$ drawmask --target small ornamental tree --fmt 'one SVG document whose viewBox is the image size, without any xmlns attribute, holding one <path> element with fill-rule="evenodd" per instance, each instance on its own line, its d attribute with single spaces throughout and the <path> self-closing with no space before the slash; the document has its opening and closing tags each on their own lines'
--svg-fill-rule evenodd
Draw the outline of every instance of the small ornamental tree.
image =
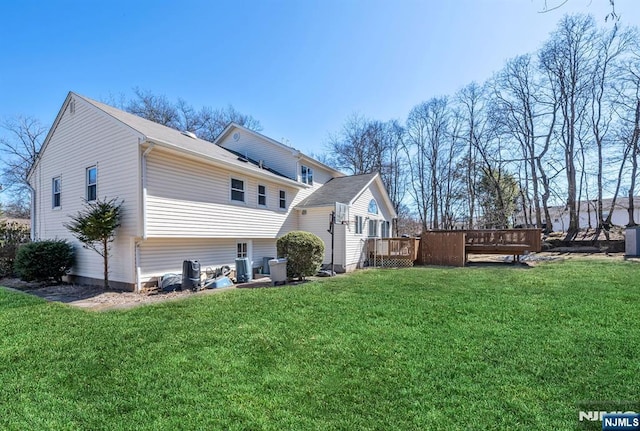
<svg viewBox="0 0 640 431">
<path fill-rule="evenodd" d="M 103 257 L 104 281 L 105 290 L 109 288 L 108 269 L 108 262 L 110 246 L 114 239 L 115 231 L 120 225 L 122 201 L 118 202 L 116 197 L 107 201 L 105 196 L 104 200 L 99 200 L 86 202 L 84 210 L 78 212 L 76 216 L 71 216 L 71 222 L 64 225 L 72 234 L 88 248 L 95 251 Z"/>
<path fill-rule="evenodd" d="M 300 231 L 292 231 L 277 239 L 277 253 L 279 257 L 287 258 L 287 277 L 291 279 L 296 278 L 302 280 L 304 277 L 316 274 L 321 267 L 324 256 L 324 242 L 316 235 L 308 232 Z"/>
</svg>

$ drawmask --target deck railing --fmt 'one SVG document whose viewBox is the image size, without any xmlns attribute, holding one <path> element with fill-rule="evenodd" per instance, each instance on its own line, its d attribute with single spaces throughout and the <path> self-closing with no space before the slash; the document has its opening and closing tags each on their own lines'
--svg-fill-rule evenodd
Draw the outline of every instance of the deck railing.
<svg viewBox="0 0 640 431">
<path fill-rule="evenodd" d="M 417 259 L 418 253 L 418 247 L 420 239 L 416 238 L 368 238 L 366 246 L 366 257 L 368 266 L 381 266 L 385 267 L 406 266 L 413 266 L 413 262 Z"/>
</svg>

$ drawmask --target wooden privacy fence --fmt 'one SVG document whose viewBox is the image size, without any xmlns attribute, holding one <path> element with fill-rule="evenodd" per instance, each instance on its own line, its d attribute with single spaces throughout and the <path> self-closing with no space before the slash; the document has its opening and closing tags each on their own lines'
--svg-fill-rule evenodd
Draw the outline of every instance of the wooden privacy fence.
<svg viewBox="0 0 640 431">
<path fill-rule="evenodd" d="M 430 231 L 423 233 L 420 244 L 420 263 L 425 264 L 456 266 L 464 266 L 467 260 L 467 255 L 471 253 L 480 254 L 495 254 L 514 255 L 514 262 L 519 260 L 520 255 L 529 252 L 537 252 L 541 250 L 541 229 L 502 229 L 500 230 L 465 230 L 443 231 Z"/>
<path fill-rule="evenodd" d="M 365 256 L 367 266 L 382 267 L 408 267 L 413 266 L 415 260 L 417 259 L 420 239 L 416 238 L 372 238 L 367 239 Z"/>
</svg>

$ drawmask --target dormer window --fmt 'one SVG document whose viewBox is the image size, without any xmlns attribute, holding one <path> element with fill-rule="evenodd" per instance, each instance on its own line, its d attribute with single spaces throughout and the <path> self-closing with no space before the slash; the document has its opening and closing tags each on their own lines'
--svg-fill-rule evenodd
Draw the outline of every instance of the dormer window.
<svg viewBox="0 0 640 431">
<path fill-rule="evenodd" d="M 305 184 L 312 185 L 313 183 L 313 169 L 304 165 L 301 165 L 301 182 Z"/>
</svg>

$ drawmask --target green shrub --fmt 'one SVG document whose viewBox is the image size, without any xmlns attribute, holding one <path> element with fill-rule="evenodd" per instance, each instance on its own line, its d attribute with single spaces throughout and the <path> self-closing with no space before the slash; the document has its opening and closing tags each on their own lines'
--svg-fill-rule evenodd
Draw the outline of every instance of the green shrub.
<svg viewBox="0 0 640 431">
<path fill-rule="evenodd" d="M 0 277 L 4 277 L 13 275 L 13 266 L 17 251 L 20 245 L 29 242 L 30 238 L 30 230 L 29 226 L 22 223 L 15 222 L 11 222 L 7 220 L 0 220 Z"/>
<path fill-rule="evenodd" d="M 324 256 L 324 242 L 316 235 L 308 232 L 298 231 L 293 231 L 281 237 L 277 241 L 277 253 L 279 257 L 287 258 L 287 277 L 291 279 L 296 278 L 303 279 L 307 276 L 316 274 L 321 267 Z"/>
<path fill-rule="evenodd" d="M 25 281 L 53 279 L 60 282 L 63 275 L 65 275 L 73 265 L 74 261 L 74 255 L 73 246 L 64 240 L 47 240 L 25 244 L 19 248 L 14 264 L 14 269 L 18 276 Z"/>
</svg>

